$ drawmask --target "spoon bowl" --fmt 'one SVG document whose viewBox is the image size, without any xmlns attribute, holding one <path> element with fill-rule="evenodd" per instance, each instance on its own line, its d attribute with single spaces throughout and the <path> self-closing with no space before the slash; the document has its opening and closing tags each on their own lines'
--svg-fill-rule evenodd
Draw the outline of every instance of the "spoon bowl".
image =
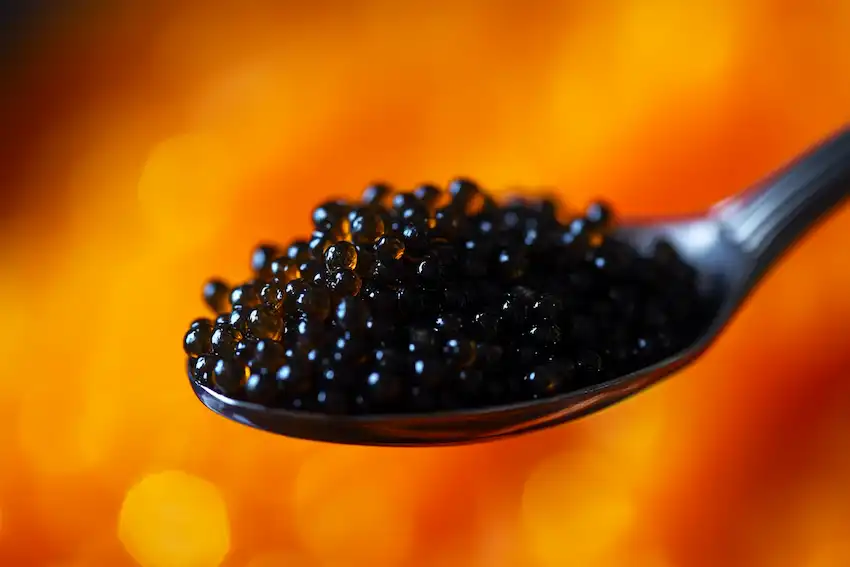
<svg viewBox="0 0 850 567">
<path fill-rule="evenodd" d="M 662 360 L 638 371 L 551 397 L 498 406 L 418 414 L 331 415 L 271 408 L 257 404 L 231 399 L 189 378 L 195 395 L 212 411 L 237 422 L 280 435 L 335 443 L 395 446 L 425 446 L 465 444 L 497 439 L 557 425 L 590 414 L 627 398 L 694 362 L 715 340 L 771 266 L 827 214 L 839 206 L 850 193 L 850 129 L 843 129 L 749 190 L 718 203 L 704 214 L 674 219 L 648 219 L 626 222 L 618 229 L 617 236 L 640 251 L 649 251 L 657 240 L 666 240 L 697 273 L 701 293 L 708 307 L 702 330 L 691 344 Z"/>
</svg>

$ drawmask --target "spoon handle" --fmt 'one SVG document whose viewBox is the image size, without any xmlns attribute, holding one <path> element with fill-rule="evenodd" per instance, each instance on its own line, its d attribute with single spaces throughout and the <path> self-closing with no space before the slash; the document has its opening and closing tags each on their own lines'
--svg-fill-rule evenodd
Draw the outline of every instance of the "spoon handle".
<svg viewBox="0 0 850 567">
<path fill-rule="evenodd" d="M 824 216 L 836 208 L 850 193 L 850 127 L 846 127 L 805 152 L 795 160 L 750 190 L 720 205 L 716 213 L 731 235 L 755 264 L 756 279 L 777 260 Z"/>
</svg>

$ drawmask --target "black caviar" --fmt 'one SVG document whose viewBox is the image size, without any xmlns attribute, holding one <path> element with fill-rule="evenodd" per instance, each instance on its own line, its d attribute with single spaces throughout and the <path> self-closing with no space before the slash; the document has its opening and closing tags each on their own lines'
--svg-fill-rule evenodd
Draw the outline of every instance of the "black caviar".
<svg viewBox="0 0 850 567">
<path fill-rule="evenodd" d="M 233 286 L 211 278 L 202 291 L 215 319 L 195 319 L 183 339 L 191 378 L 227 396 L 273 407 L 333 414 L 435 411 L 505 404 L 548 397 L 598 383 L 656 363 L 690 342 L 699 328 L 704 310 L 697 291 L 696 274 L 667 242 L 659 242 L 651 252 L 641 254 L 616 237 L 617 220 L 611 205 L 601 200 L 589 204 L 583 212 L 570 214 L 549 199 L 519 199 L 498 203 L 470 179 L 456 179 L 444 191 L 429 183 L 401 193 L 380 182 L 368 187 L 359 202 L 327 201 L 312 211 L 313 234 L 283 246 L 263 242 L 250 254 L 251 280 Z"/>
</svg>

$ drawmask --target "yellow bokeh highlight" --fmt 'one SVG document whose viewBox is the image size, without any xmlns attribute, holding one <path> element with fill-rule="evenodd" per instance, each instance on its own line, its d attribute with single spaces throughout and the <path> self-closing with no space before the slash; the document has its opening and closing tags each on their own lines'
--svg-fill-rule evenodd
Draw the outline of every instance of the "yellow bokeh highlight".
<svg viewBox="0 0 850 567">
<path fill-rule="evenodd" d="M 148 475 L 128 490 L 121 508 L 118 524 L 118 536 L 130 555 L 143 567 L 218 567 L 230 549 L 230 525 L 227 509 L 220 491 L 210 482 L 180 471 L 169 471 Z"/>
<path fill-rule="evenodd" d="M 584 454 L 571 451 L 549 457 L 539 464 L 525 482 L 522 500 L 522 513 L 523 529 L 532 554 L 545 566 L 579 565 L 596 566 L 608 565 L 611 551 L 621 545 L 622 541 L 630 532 L 637 517 L 633 497 L 629 489 L 631 478 L 629 469 L 615 468 L 613 459 L 606 459 L 604 453 Z"/>
</svg>

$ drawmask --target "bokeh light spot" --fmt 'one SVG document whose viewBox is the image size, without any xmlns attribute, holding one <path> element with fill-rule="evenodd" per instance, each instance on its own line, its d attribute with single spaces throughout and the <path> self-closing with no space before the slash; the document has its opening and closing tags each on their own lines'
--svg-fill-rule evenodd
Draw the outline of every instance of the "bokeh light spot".
<svg viewBox="0 0 850 567">
<path fill-rule="evenodd" d="M 143 567 L 216 567 L 222 562 L 230 547 L 230 528 L 228 514 L 225 503 L 217 487 L 205 480 L 180 471 L 168 471 L 149 475 L 127 491 L 119 516 L 118 536 L 131 556 Z"/>
<path fill-rule="evenodd" d="M 595 565 L 620 543 L 621 538 L 628 532 L 634 519 L 634 504 L 628 491 L 627 472 L 616 467 L 601 454 L 592 451 L 576 452 L 557 454 L 541 462 L 526 480 L 522 500 L 522 523 L 531 552 L 545 565 L 555 567 L 567 565 Z"/>
<path fill-rule="evenodd" d="M 298 532 L 310 552 L 325 563 L 357 565 L 392 565 L 404 559 L 409 550 L 413 533 L 412 510 L 417 489 L 417 470 L 408 470 L 406 476 L 387 455 L 368 450 L 341 449 L 325 451 L 314 455 L 302 465 L 295 483 L 295 507 Z"/>
</svg>

